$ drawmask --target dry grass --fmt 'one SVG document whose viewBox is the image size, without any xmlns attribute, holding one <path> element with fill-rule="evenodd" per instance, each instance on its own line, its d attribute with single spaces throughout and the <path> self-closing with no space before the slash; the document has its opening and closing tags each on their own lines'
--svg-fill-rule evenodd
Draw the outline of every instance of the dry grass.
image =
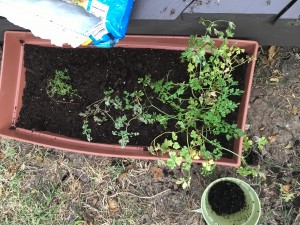
<svg viewBox="0 0 300 225">
<path fill-rule="evenodd" d="M 141 212 L 143 205 L 131 197 L 118 196 L 113 198 L 119 209 L 113 211 L 108 203 L 110 193 L 116 193 L 119 189 L 115 182 L 120 174 L 125 171 L 121 161 L 114 166 L 111 166 L 111 159 L 103 158 L 98 157 L 95 161 L 90 159 L 94 157 L 76 155 L 30 145 L 2 138 L 1 143 L 0 186 L 0 205 L 1 211 L 0 218 L 1 224 L 33 224 L 87 224 L 91 223 L 96 224 L 140 224 Z M 121 186 L 125 189 L 129 183 L 125 181 Z"/>
<path fill-rule="evenodd" d="M 201 192 L 201 185 L 207 185 L 213 177 L 194 177 L 192 182 L 201 182 L 193 184 L 191 189 L 187 191 L 176 189 L 171 176 L 153 177 L 153 168 L 160 168 L 153 162 L 135 160 L 115 159 L 74 154 L 40 147 L 7 139 L 1 139 L 0 158 L 0 224 L 7 225 L 40 224 L 51 225 L 55 224 L 66 225 L 115 225 L 164 224 L 205 224 L 200 214 L 191 211 L 199 208 Z M 266 173 L 269 180 L 265 181 L 258 177 L 247 180 L 260 194 L 263 206 L 263 213 L 260 221 L 261 225 L 276 224 L 291 225 L 299 225 L 300 220 L 298 209 L 293 207 L 293 198 L 286 203 L 284 193 L 280 191 L 280 185 L 291 183 L 289 193 L 294 193 L 294 197 L 300 196 L 300 190 L 299 177 L 295 177 L 289 182 L 284 183 L 276 178 L 276 173 L 272 172 L 278 168 L 289 179 L 298 167 L 286 167 L 265 161 L 261 161 L 262 170 Z M 218 176 L 226 176 L 230 173 L 232 177 L 237 175 L 234 169 L 218 168 Z"/>
<path fill-rule="evenodd" d="M 180 221 L 183 215 L 188 218 L 183 221 L 189 221 L 189 224 L 198 224 L 199 216 L 191 210 L 199 207 L 199 194 L 196 199 L 185 191 L 173 190 L 174 185 L 172 177 L 153 177 L 153 166 L 155 162 L 121 159 L 115 159 L 74 154 L 57 150 L 48 149 L 8 139 L 1 139 L 0 166 L 0 225 L 51 224 L 69 225 L 101 224 L 105 225 L 166 224 L 173 224 L 172 221 Z M 185 224 L 180 222 L 174 224 Z"/>
</svg>

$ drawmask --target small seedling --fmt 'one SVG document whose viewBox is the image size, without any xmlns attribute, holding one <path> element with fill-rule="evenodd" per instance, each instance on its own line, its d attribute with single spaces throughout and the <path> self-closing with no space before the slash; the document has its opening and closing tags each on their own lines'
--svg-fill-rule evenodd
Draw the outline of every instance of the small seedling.
<svg viewBox="0 0 300 225">
<path fill-rule="evenodd" d="M 264 137 L 260 137 L 260 139 L 259 137 L 257 141 L 258 149 L 261 150 L 266 146 L 264 145 L 268 144 L 268 140 Z"/>
<path fill-rule="evenodd" d="M 243 137 L 243 151 L 242 162 L 242 166 L 241 166 L 237 169 L 237 173 L 243 176 L 248 177 L 246 176 L 258 177 L 265 180 L 266 178 L 266 177 L 265 173 L 261 172 L 261 170 L 260 165 L 254 166 L 248 165 L 245 159 L 250 152 L 252 147 L 253 147 L 253 141 L 249 139 L 245 134 Z M 261 137 L 262 140 L 265 137 Z"/>
<path fill-rule="evenodd" d="M 49 79 L 48 82 L 47 89 L 47 93 L 51 98 L 60 97 L 69 97 L 73 98 L 76 97 L 80 97 L 78 94 L 76 89 L 73 89 L 73 88 L 69 83 L 71 79 L 68 75 L 67 76 L 68 70 L 66 69 L 64 70 L 56 70 L 55 73 L 54 78 Z"/>
<path fill-rule="evenodd" d="M 251 166 L 244 163 L 243 162 L 243 166 L 242 166 L 237 169 L 237 174 L 238 172 L 241 176 L 245 176 L 245 177 L 249 176 L 258 177 L 264 180 L 266 179 L 266 177 L 265 173 L 264 173 L 260 171 L 260 167 L 259 165 L 257 166 Z"/>
<path fill-rule="evenodd" d="M 282 199 L 286 202 L 290 202 L 291 201 L 295 198 L 295 194 L 293 192 L 292 193 L 290 189 L 290 185 L 284 185 L 280 184 L 280 191 Z"/>
</svg>

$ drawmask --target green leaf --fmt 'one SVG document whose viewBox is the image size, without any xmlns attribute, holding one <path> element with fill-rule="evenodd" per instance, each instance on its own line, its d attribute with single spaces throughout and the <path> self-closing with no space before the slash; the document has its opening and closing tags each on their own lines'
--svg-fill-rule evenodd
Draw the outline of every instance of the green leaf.
<svg viewBox="0 0 300 225">
<path fill-rule="evenodd" d="M 189 153 L 188 149 L 185 145 L 181 150 L 180 155 L 185 158 L 186 158 Z"/>
<path fill-rule="evenodd" d="M 199 138 L 198 137 L 198 135 L 195 130 L 192 130 L 190 134 L 191 137 L 195 139 Z"/>
<path fill-rule="evenodd" d="M 175 160 L 176 165 L 180 166 L 183 160 L 183 158 L 181 157 L 176 157 Z"/>
<path fill-rule="evenodd" d="M 203 157 L 205 158 L 203 159 L 212 159 L 212 153 L 208 151 L 205 152 Z"/>
<path fill-rule="evenodd" d="M 179 121 L 178 120 L 177 125 L 179 125 L 179 126 L 183 131 L 186 127 L 183 121 Z"/>
<path fill-rule="evenodd" d="M 165 139 L 163 143 L 161 145 L 161 149 L 164 151 L 170 149 L 170 148 L 173 144 L 173 141 L 171 140 Z"/>
<path fill-rule="evenodd" d="M 156 117 L 156 119 L 162 126 L 166 127 L 169 119 L 168 117 L 160 114 L 159 113 Z"/>
<path fill-rule="evenodd" d="M 173 144 L 173 148 L 177 150 L 178 148 L 179 150 L 180 146 L 178 142 L 174 142 Z"/>
<path fill-rule="evenodd" d="M 179 185 L 185 182 L 185 179 L 184 178 L 180 178 L 180 179 L 176 181 L 177 182 L 175 183 Z"/>
<path fill-rule="evenodd" d="M 174 169 L 176 165 L 175 160 L 170 159 L 168 160 L 167 161 L 167 166 L 171 168 L 172 169 Z"/>
<path fill-rule="evenodd" d="M 177 181 L 176 182 L 177 185 L 182 185 L 182 188 L 185 189 L 190 186 L 191 177 L 189 177 L 187 181 L 185 178 L 181 178 Z"/>
<path fill-rule="evenodd" d="M 243 141 L 243 151 L 247 152 L 251 148 L 253 144 L 252 140 L 248 140 L 250 139 L 245 135 L 244 134 Z"/>
<path fill-rule="evenodd" d="M 183 166 L 186 171 L 190 171 L 191 167 L 191 164 L 186 162 L 182 164 L 184 165 Z"/>
<path fill-rule="evenodd" d="M 203 36 L 202 40 L 203 38 L 203 42 L 207 43 L 210 42 L 211 39 L 209 35 L 204 35 L 206 36 Z M 204 53 L 205 55 L 205 50 Z M 203 54 L 203 56 L 204 56 L 204 55 Z"/>
<path fill-rule="evenodd" d="M 182 188 L 185 189 L 188 187 L 187 181 L 186 183 L 185 181 L 182 185 Z"/>
<path fill-rule="evenodd" d="M 237 173 L 239 173 L 241 175 L 246 177 L 247 176 L 248 176 L 252 174 L 252 171 L 248 169 L 250 168 L 244 167 L 240 167 L 237 169 Z"/>
<path fill-rule="evenodd" d="M 172 132 L 172 140 L 175 141 L 179 138 L 178 137 L 176 133 L 174 132 Z"/>
<path fill-rule="evenodd" d="M 115 128 L 118 129 L 125 127 L 124 126 L 125 121 L 127 121 L 127 119 L 126 115 L 124 115 L 121 117 L 116 118 L 115 123 Z"/>
<path fill-rule="evenodd" d="M 194 71 L 195 67 L 192 63 L 189 63 L 188 66 L 188 70 L 186 70 L 190 73 L 192 73 Z"/>
<path fill-rule="evenodd" d="M 264 137 L 260 137 L 262 138 L 259 138 L 257 142 L 258 144 L 258 149 L 262 150 L 264 147 L 268 142 L 266 138 Z"/>
</svg>

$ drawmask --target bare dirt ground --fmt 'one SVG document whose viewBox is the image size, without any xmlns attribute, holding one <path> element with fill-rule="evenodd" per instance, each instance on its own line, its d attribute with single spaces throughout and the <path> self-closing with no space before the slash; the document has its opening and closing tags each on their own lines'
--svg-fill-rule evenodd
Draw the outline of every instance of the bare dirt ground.
<svg viewBox="0 0 300 225">
<path fill-rule="evenodd" d="M 246 158 L 248 163 L 255 169 L 260 169 L 260 176 L 252 176 L 244 177 L 239 175 L 234 168 L 218 167 L 212 176 L 204 177 L 200 174 L 201 165 L 193 164 L 191 188 L 184 190 L 175 184 L 176 179 L 181 173 L 180 167 L 173 172 L 165 167 L 162 162 L 106 158 L 74 154 L 53 149 L 48 149 L 2 138 L 0 148 L 0 224 L 83 224 L 164 224 L 206 224 L 200 214 L 192 210 L 200 209 L 200 201 L 203 190 L 209 183 L 217 178 L 227 176 L 237 177 L 248 182 L 258 192 L 262 205 L 262 212 L 260 224 L 300 225 L 300 67 L 300 48 L 290 48 L 273 47 L 261 49 L 257 63 L 249 109 L 247 136 L 255 142 L 259 137 L 266 137 L 269 143 L 260 151 L 255 144 Z"/>
</svg>

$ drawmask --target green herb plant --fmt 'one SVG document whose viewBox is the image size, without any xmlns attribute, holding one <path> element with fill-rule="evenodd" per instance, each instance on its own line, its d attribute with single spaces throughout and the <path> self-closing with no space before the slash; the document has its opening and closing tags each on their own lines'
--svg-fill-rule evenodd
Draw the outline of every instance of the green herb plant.
<svg viewBox="0 0 300 225">
<path fill-rule="evenodd" d="M 47 89 L 47 93 L 52 99 L 56 99 L 57 97 L 61 97 L 80 98 L 76 89 L 73 89 L 72 85 L 69 84 L 69 83 L 71 79 L 68 75 L 67 76 L 68 70 L 66 69 L 62 70 L 56 70 L 55 73 L 54 77 L 48 80 Z"/>
<path fill-rule="evenodd" d="M 234 154 L 231 150 L 224 148 L 216 137 L 221 134 L 228 140 L 242 136 L 243 132 L 237 128 L 237 125 L 226 122 L 225 118 L 238 107 L 238 104 L 232 101 L 230 97 L 242 95 L 242 91 L 237 88 L 238 82 L 232 78 L 233 71 L 239 66 L 250 61 L 251 57 L 245 55 L 241 56 L 245 50 L 228 44 L 228 38 L 233 37 L 235 26 L 233 22 L 227 22 L 228 26 L 224 32 L 217 30 L 217 24 L 224 21 L 213 21 L 202 20 L 201 23 L 207 27 L 205 34 L 201 37 L 191 36 L 187 48 L 182 54 L 182 62 L 186 62 L 188 66 L 189 79 L 185 82 L 175 83 L 164 78 L 158 81 L 152 81 L 150 74 L 138 80 L 144 87 L 144 89 L 149 88 L 156 94 L 162 103 L 172 107 L 174 114 L 171 115 L 158 109 L 159 113 L 156 118 L 161 125 L 167 127 L 168 123 L 175 120 L 178 129 L 167 131 L 157 136 L 152 142 L 149 151 L 156 155 L 158 152 L 167 153 L 171 156 L 166 165 L 172 168 L 176 166 L 182 166 L 186 171 L 190 171 L 192 160 L 201 158 L 205 160 L 202 170 L 202 174 L 206 175 L 211 173 L 215 167 L 215 160 L 219 160 L 225 150 Z M 186 138 L 186 143 L 178 143 L 178 134 L 184 134 Z M 223 40 L 220 46 L 215 46 L 215 40 L 210 36 L 215 36 Z M 190 175 L 187 179 L 181 179 L 178 183 L 188 186 L 190 181 Z M 157 142 L 158 138 L 161 140 L 164 135 L 165 139 L 161 142 Z M 155 107 L 151 102 L 148 98 L 151 105 Z M 208 56 L 206 52 L 210 53 Z"/>
<path fill-rule="evenodd" d="M 206 175 L 211 174 L 215 167 L 215 161 L 220 159 L 224 151 L 236 154 L 223 146 L 217 138 L 220 134 L 228 140 L 240 137 L 243 133 L 237 126 L 226 121 L 226 117 L 238 108 L 238 103 L 231 100 L 233 96 L 240 96 L 244 91 L 237 89 L 238 82 L 233 79 L 232 75 L 234 70 L 241 65 L 249 62 L 252 58 L 244 54 L 244 50 L 234 45 L 229 45 L 228 38 L 233 37 L 235 26 L 233 22 L 200 20 L 202 24 L 207 27 L 204 35 L 199 37 L 195 35 L 190 37 L 187 49 L 181 55 L 182 62 L 187 64 L 188 79 L 183 82 L 174 82 L 167 76 L 159 80 L 153 80 L 150 73 L 138 79 L 143 89 L 132 93 L 125 92 L 121 97 L 113 97 L 113 90 L 106 92 L 103 99 L 87 107 L 86 112 L 79 114 L 84 117 L 83 132 L 89 141 L 91 131 L 88 125 L 88 118 L 92 117 L 98 124 L 109 119 L 115 124 L 116 131 L 112 133 L 121 137 L 119 143 L 124 147 L 129 141 L 129 137 L 138 135 L 138 132 L 128 133 L 128 128 L 132 120 L 137 119 L 147 124 L 158 123 L 164 127 L 165 131 L 154 138 L 148 149 L 153 154 L 167 154 L 171 157 L 167 162 L 168 166 L 173 169 L 177 166 L 181 166 L 187 172 L 187 176 L 181 178 L 176 182 L 184 187 L 189 187 L 191 180 L 190 171 L 193 159 L 204 159 L 202 174 Z M 130 109 L 132 117 L 128 119 L 124 114 L 117 118 L 111 118 L 109 113 L 112 106 L 122 112 Z M 228 25 L 224 32 L 217 29 L 220 22 Z M 222 39 L 222 43 L 217 46 L 212 36 Z M 172 129 L 170 124 L 177 124 Z M 160 108 L 156 105 L 160 101 Z M 165 112 L 165 108 L 172 109 Z"/>
<path fill-rule="evenodd" d="M 85 112 L 78 114 L 83 117 L 83 134 L 86 135 L 88 141 L 92 140 L 91 132 L 93 132 L 89 126 L 89 119 L 92 118 L 94 122 L 98 125 L 100 125 L 104 122 L 109 120 L 113 122 L 115 130 L 111 132 L 114 136 L 119 136 L 119 144 L 124 148 L 129 142 L 129 138 L 134 136 L 138 136 L 140 134 L 137 132 L 130 132 L 128 129 L 130 125 L 133 120 L 137 120 L 146 124 L 151 124 L 154 122 L 153 115 L 148 113 L 148 106 L 144 106 L 142 100 L 144 93 L 141 91 L 136 91 L 129 93 L 126 91 L 123 92 L 123 99 L 118 96 L 112 96 L 116 92 L 112 89 L 104 91 L 104 97 L 100 100 L 93 103 L 87 107 Z M 120 111 L 120 115 L 113 117 L 111 111 L 113 109 Z M 131 116 L 129 119 L 126 115 L 127 111 Z"/>
</svg>

